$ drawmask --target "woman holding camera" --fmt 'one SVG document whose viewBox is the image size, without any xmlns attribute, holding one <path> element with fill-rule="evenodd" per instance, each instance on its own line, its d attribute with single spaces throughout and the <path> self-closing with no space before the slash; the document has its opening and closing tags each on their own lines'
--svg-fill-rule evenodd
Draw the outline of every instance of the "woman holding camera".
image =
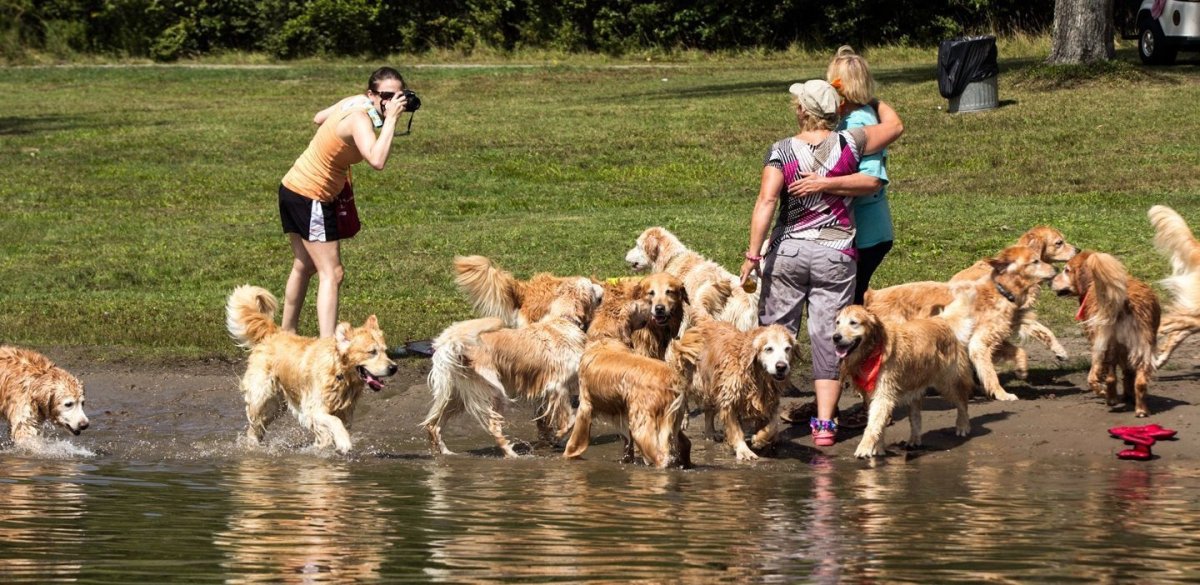
<svg viewBox="0 0 1200 585">
<path fill-rule="evenodd" d="M 288 236 L 294 260 L 285 291 L 282 325 L 283 330 L 295 332 L 310 279 L 314 274 L 318 275 L 317 313 L 321 337 L 333 337 L 337 323 L 338 295 L 344 272 L 340 257 L 340 240 L 352 237 L 360 228 L 350 178 L 350 166 L 364 160 L 373 168 L 382 171 L 389 156 L 399 114 L 406 110 L 405 82 L 399 72 L 391 67 L 382 67 L 371 73 L 365 93 L 348 97 L 317 113 L 312 120 L 319 127 L 309 145 L 282 180 L 279 190 L 279 208 L 284 232 Z"/>
</svg>

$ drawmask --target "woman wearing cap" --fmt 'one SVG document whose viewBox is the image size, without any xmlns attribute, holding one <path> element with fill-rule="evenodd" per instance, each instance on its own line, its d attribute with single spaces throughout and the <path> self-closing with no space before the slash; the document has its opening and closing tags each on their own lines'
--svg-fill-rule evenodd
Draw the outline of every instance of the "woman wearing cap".
<svg viewBox="0 0 1200 585">
<path fill-rule="evenodd" d="M 350 165 L 366 160 L 373 169 L 382 170 L 388 158 L 399 114 L 405 110 L 404 82 L 399 72 L 391 67 L 382 67 L 371 73 L 365 93 L 348 97 L 317 113 L 313 119 L 318 128 L 311 142 L 282 180 L 279 190 L 279 208 L 284 232 L 288 236 L 294 260 L 286 285 L 281 328 L 295 333 L 310 279 L 316 273 L 320 282 L 317 297 L 317 313 L 321 337 L 333 337 L 337 323 L 338 295 L 344 272 L 340 258 L 340 240 L 352 237 L 359 228 L 350 181 Z"/>
<path fill-rule="evenodd" d="M 814 386 L 817 402 L 817 416 L 810 421 L 816 446 L 830 446 L 836 441 L 836 426 L 832 420 L 840 392 L 837 357 L 831 341 L 836 313 L 852 301 L 856 274 L 855 228 L 852 214 L 853 197 L 872 194 L 880 188 L 878 179 L 857 172 L 862 155 L 878 152 L 901 135 L 904 127 L 893 109 L 885 104 L 879 103 L 880 124 L 836 132 L 842 100 L 833 86 L 823 80 L 812 80 L 790 86 L 800 133 L 773 143 L 765 158 L 760 190 L 751 218 L 749 247 L 740 273 L 744 282 L 754 270 L 761 273 L 760 324 L 782 324 L 797 333 L 805 306 L 808 310 Z M 821 190 L 809 195 L 789 196 L 787 186 L 810 174 L 825 181 Z M 768 240 L 768 229 L 778 208 L 777 220 Z M 767 253 L 760 257 L 766 243 Z"/>
</svg>

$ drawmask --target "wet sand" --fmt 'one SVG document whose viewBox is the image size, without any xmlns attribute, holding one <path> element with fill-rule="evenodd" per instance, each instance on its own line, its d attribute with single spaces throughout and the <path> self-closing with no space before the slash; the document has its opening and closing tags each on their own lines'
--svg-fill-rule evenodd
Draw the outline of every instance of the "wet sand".
<svg viewBox="0 0 1200 585">
<path fill-rule="evenodd" d="M 938 397 L 925 400 L 923 450 L 906 451 L 897 444 L 908 437 L 908 424 L 901 409 L 886 434 L 890 462 L 918 459 L 1005 462 L 1085 458 L 1113 460 L 1123 445 L 1105 432 L 1111 426 L 1156 423 L 1179 431 L 1177 439 L 1154 445 L 1155 462 L 1122 462 L 1129 465 L 1167 464 L 1195 459 L 1200 451 L 1200 392 L 1200 351 L 1194 342 L 1183 345 L 1150 385 L 1150 417 L 1138 420 L 1128 408 L 1111 409 L 1086 389 L 1086 355 L 1083 338 L 1070 334 L 1059 337 L 1073 357 L 1060 364 L 1040 345 L 1029 343 L 1030 377 L 1022 382 L 1001 366 L 1001 383 L 1021 399 L 1013 402 L 993 401 L 976 393 L 969 410 L 974 432 L 963 439 L 953 436 L 954 410 Z M 80 437 L 70 439 L 98 453 L 140 459 L 167 457 L 204 457 L 207 452 L 220 453 L 237 440 L 246 427 L 238 383 L 245 360 L 146 364 L 90 362 L 85 351 L 49 348 L 45 353 L 85 382 L 91 428 Z M 424 383 L 430 361 L 419 358 L 400 359 L 400 370 L 383 391 L 364 395 L 351 430 L 355 446 L 352 457 L 430 458 L 425 434 L 419 425 L 431 401 Z M 693 410 L 689 435 L 694 443 L 693 457 L 699 469 L 806 464 L 821 453 L 844 465 L 867 465 L 852 458 L 861 431 L 842 430 L 834 447 L 814 449 L 806 426 L 784 427 L 778 446 L 757 463 L 737 463 L 728 447 L 702 439 L 703 417 Z M 450 449 L 467 456 L 500 457 L 491 438 L 469 419 L 458 417 L 449 423 L 444 433 Z M 268 443 L 277 447 L 303 449 L 309 439 L 290 415 L 283 415 L 268 429 Z M 613 427 L 602 422 L 593 427 L 593 446 L 584 457 L 594 461 L 618 461 L 620 442 Z M 530 404 L 516 403 L 509 412 L 506 430 L 511 439 L 531 441 L 536 437 Z M 560 447 L 526 444 L 523 451 L 538 457 L 560 457 Z M 808 379 L 802 362 L 792 380 L 805 389 Z M 785 398 L 783 403 L 811 400 L 811 393 Z M 855 405 L 856 395 L 843 396 L 842 409 Z"/>
</svg>

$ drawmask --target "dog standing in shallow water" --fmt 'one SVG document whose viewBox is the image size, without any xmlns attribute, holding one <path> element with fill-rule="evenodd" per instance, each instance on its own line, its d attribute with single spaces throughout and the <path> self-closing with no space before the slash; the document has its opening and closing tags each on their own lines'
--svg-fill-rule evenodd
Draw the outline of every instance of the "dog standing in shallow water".
<svg viewBox="0 0 1200 585">
<path fill-rule="evenodd" d="M 683 360 L 693 371 L 688 392 L 696 397 L 704 412 L 706 433 L 712 434 L 714 417 L 720 418 L 725 434 L 725 442 L 732 447 L 738 460 L 754 460 L 759 458 L 747 445 L 742 427 L 743 421 L 752 423 L 756 431 L 752 438 L 752 445 L 757 449 L 765 448 L 773 442 L 777 431 L 780 397 L 787 382 L 794 339 L 787 329 L 779 325 L 759 327 L 743 332 L 730 323 L 715 320 L 692 311 L 689 316 L 693 324 L 684 334 L 676 348 Z"/>
<path fill-rule="evenodd" d="M 90 425 L 83 408 L 85 400 L 83 385 L 73 376 L 42 355 L 34 351 L 7 346 L 0 346 L 0 411 L 9 423 L 11 437 L 16 445 L 24 444 L 36 438 L 43 423 L 49 421 L 70 431 L 76 436 Z"/>
<path fill-rule="evenodd" d="M 278 302 L 268 290 L 244 284 L 234 290 L 227 302 L 227 328 L 239 345 L 251 349 L 247 370 L 241 382 L 249 425 L 246 436 L 256 444 L 261 443 L 266 427 L 275 419 L 285 406 L 295 414 L 302 425 L 316 435 L 316 445 L 323 448 L 332 444 L 339 453 L 347 453 L 351 448 L 349 432 L 355 408 L 365 386 L 377 391 L 383 388 L 382 378 L 394 375 L 398 367 L 386 355 L 387 346 L 375 316 L 371 315 L 361 327 L 355 328 L 344 322 L 337 326 L 334 337 L 320 339 L 303 337 L 280 329 L 273 319 Z"/>
<path fill-rule="evenodd" d="M 1153 375 L 1156 337 L 1161 318 L 1160 305 L 1152 289 L 1143 282 L 1131 277 L 1120 262 L 1109 254 L 1084 251 L 1068 262 L 1064 269 L 1052 282 L 1052 288 L 1059 295 L 1080 297 L 1080 306 L 1077 316 L 1091 344 L 1092 361 L 1087 382 L 1094 393 L 1105 396 L 1108 406 L 1116 405 L 1116 371 L 1119 367 L 1123 374 L 1124 402 L 1134 402 L 1136 417 L 1146 417 L 1149 412 L 1145 404 L 1149 378 Z"/>
<path fill-rule="evenodd" d="M 833 338 L 835 349 L 841 360 L 841 378 L 869 399 L 868 422 L 854 456 L 861 458 L 884 455 L 884 432 L 895 406 L 904 403 L 909 404 L 910 446 L 921 446 L 921 406 L 926 388 L 932 386 L 957 408 L 956 435 L 965 437 L 971 432 L 967 406 L 974 385 L 967 345 L 975 323 L 970 315 L 977 288 L 971 283 L 953 285 L 955 298 L 939 316 L 900 322 L 883 322 L 868 309 L 858 305 L 851 305 L 840 312 L 836 320 Z"/>
</svg>

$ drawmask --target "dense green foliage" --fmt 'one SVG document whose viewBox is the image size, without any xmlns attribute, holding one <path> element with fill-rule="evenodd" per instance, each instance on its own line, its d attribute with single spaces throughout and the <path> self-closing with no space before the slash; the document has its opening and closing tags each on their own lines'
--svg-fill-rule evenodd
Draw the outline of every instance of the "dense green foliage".
<svg viewBox="0 0 1200 585">
<path fill-rule="evenodd" d="M 29 49 L 64 58 L 79 52 L 168 60 L 225 51 L 263 52 L 277 57 L 386 55 L 396 53 L 415 53 L 435 48 L 469 52 L 479 48 L 506 50 L 540 48 L 568 51 L 596 51 L 618 54 L 641 50 L 678 50 L 780 49 L 795 45 L 822 46 L 850 43 L 860 46 L 879 43 L 926 44 L 972 31 L 1041 30 L 1050 22 L 1054 0 L 846 0 L 830 3 L 819 0 L 417 0 L 402 2 L 365 0 L 0 0 L 0 57 L 17 61 Z"/>
<path fill-rule="evenodd" d="M 557 64 L 503 63 L 443 66 L 395 62 L 425 101 L 409 136 L 397 137 L 385 170 L 355 167 L 363 231 L 342 247 L 346 273 L 341 316 L 356 323 L 376 312 L 391 342 L 429 337 L 472 312 L 452 282 L 451 261 L 455 254 L 485 254 L 523 278 L 538 271 L 606 277 L 630 274 L 622 259 L 640 232 L 650 225 L 665 225 L 692 247 L 734 270 L 741 262 L 766 147 L 796 128 L 785 91 L 790 82 L 823 75 L 830 54 L 787 53 L 668 62 L 580 57 Z M 224 329 L 223 302 L 234 286 L 252 282 L 280 294 L 292 261 L 278 218 L 276 190 L 281 178 L 313 135 L 312 114 L 342 96 L 361 91 L 376 61 L 278 66 L 97 66 L 0 68 L 0 327 L 0 341 L 38 347 L 79 347 L 168 356 L 238 354 Z M 933 49 L 881 48 L 868 52 L 884 96 L 903 116 L 907 132 L 890 150 L 891 199 L 898 241 L 874 280 L 877 286 L 944 278 L 1011 243 L 1032 224 L 1054 224 L 1076 245 L 1114 253 L 1138 276 L 1152 282 L 1169 275 L 1170 267 L 1153 249 L 1146 209 L 1166 203 L 1200 227 L 1200 109 L 1180 106 L 1200 100 L 1200 71 L 1193 63 L 1167 69 L 1115 68 L 1093 72 L 1095 81 L 1071 71 L 1072 87 L 1054 88 L 1040 62 L 1049 47 L 1045 40 L 1001 39 L 1000 109 L 949 116 L 936 87 Z M 1076 334 L 1075 301 L 1042 294 L 1037 311 L 1060 335 Z M 313 283 L 300 330 L 314 333 Z"/>
</svg>

